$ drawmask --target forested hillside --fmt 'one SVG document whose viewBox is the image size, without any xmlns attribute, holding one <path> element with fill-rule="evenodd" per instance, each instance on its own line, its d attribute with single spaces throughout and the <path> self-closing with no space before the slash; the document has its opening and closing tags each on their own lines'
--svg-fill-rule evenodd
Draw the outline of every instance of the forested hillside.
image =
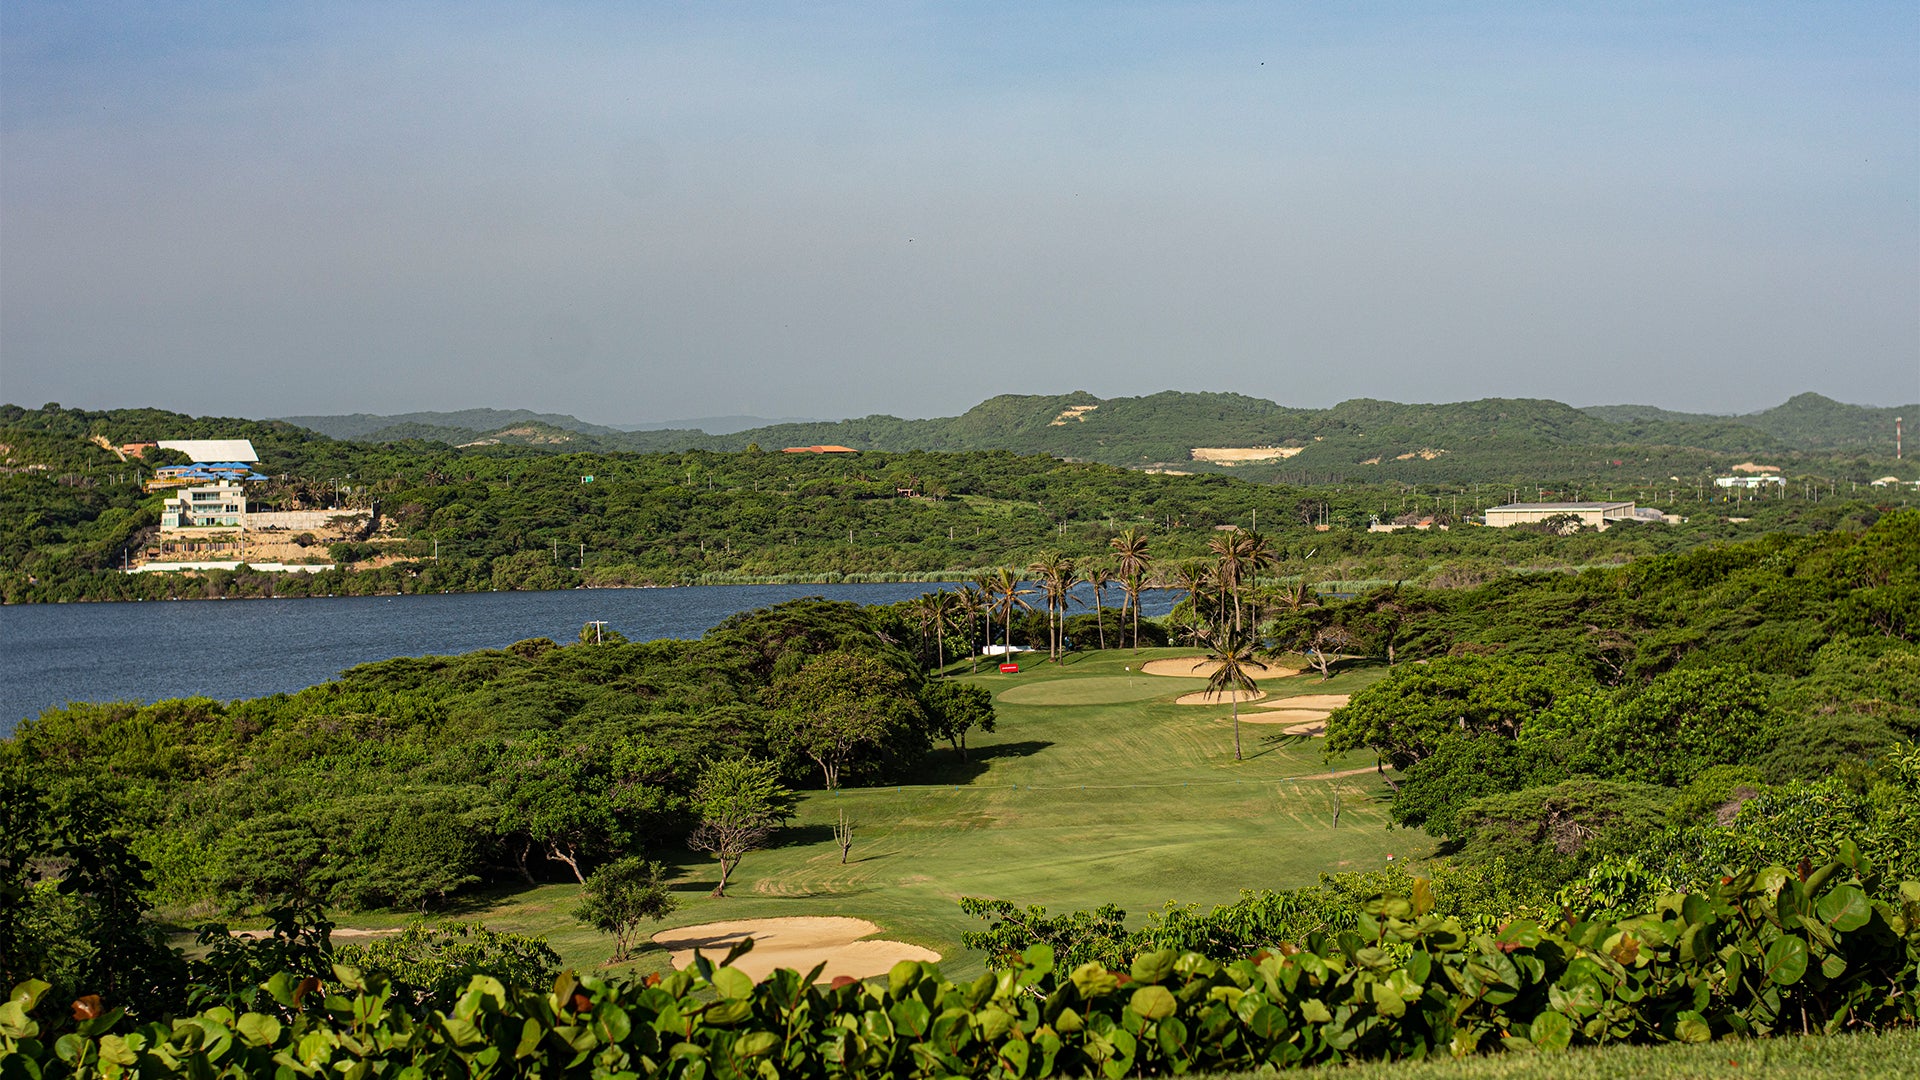
<svg viewBox="0 0 1920 1080">
<path fill-rule="evenodd" d="M 1157 1075 L 1180 1064 L 1218 1068 L 1729 1038 L 1913 1024 L 1920 951 L 1920 512 L 1900 511 L 1864 530 L 1718 544 L 1576 575 L 1512 576 L 1468 591 L 1385 587 L 1345 601 L 1281 603 L 1218 562 L 1198 568 L 1171 631 L 1196 632 L 1217 656 L 1245 600 L 1255 604 L 1255 652 L 1288 658 L 1337 648 L 1334 667 L 1387 669 L 1328 720 L 1327 754 L 1377 753 L 1396 822 L 1445 840 L 1440 859 L 1325 875 L 1315 887 L 1251 893 L 1213 910 L 1171 902 L 1141 924 L 1110 905 L 1053 917 L 1014 898 L 964 902 L 989 925 L 966 938 L 994 970 L 965 983 L 911 960 L 880 981 L 808 985 L 796 972 L 755 980 L 711 965 L 642 980 L 562 975 L 542 940 L 469 928 L 417 928 L 378 947 L 331 944 L 317 908 L 449 910 L 483 890 L 586 880 L 649 853 L 710 842 L 712 776 L 757 760 L 794 788 L 892 784 L 959 793 L 985 765 L 929 748 L 995 726 L 988 683 L 929 667 L 916 605 L 880 610 L 806 600 L 732 618 L 697 642 L 525 641 L 503 650 L 368 664 L 309 691 L 248 701 L 68 706 L 23 725 L 0 748 L 0 974 L 22 980 L 0 1021 L 5 1048 L 43 1063 L 53 1044 L 165 1071 L 219 1058 L 449 1063 L 519 1039 L 516 1066 L 567 1075 L 581 1048 L 639 1066 L 725 1053 L 813 1069 L 848 1052 L 933 1064 L 906 1074 L 980 1073 L 1037 1052 L 1070 1074 Z M 188 960 L 156 937 L 152 905 L 186 916 L 254 912 L 277 920 L 277 934 L 253 945 L 208 928 L 206 957 Z M 1063 827 L 1059 857 L 1161 858 L 1150 832 L 1105 837 Z M 821 845 L 777 816 L 764 841 Z M 948 633 L 977 642 L 971 617 Z"/>
<path fill-rule="evenodd" d="M 1468 530 L 1471 515 L 1518 492 L 1507 485 L 1300 484 L 1264 482 L 1253 472 L 1183 476 L 1003 452 L 865 454 L 850 458 L 772 453 L 590 454 L 507 444 L 460 449 L 423 442 L 374 444 L 336 441 L 284 423 L 189 417 L 149 410 L 98 412 L 0 410 L 8 471 L 0 477 L 0 496 L 13 511 L 0 522 L 0 592 L 8 601 L 460 591 L 764 580 L 943 575 L 1028 563 L 1049 549 L 1080 557 L 1105 553 L 1110 539 L 1129 525 L 1148 530 L 1168 557 L 1198 556 L 1219 527 L 1255 528 L 1275 538 L 1292 561 L 1283 574 L 1326 582 L 1433 580 L 1451 564 L 1468 563 L 1472 573 L 1614 561 L 1762 530 L 1859 528 L 1914 496 L 1910 489 L 1874 489 L 1828 477 L 1797 476 L 1790 488 L 1743 495 L 1737 506 L 1708 484 L 1599 475 L 1521 491 L 1553 497 L 1628 498 L 1690 517 L 1688 524 L 1558 536 L 1534 530 Z M 153 463 L 127 459 L 93 442 L 214 435 L 252 438 L 269 479 L 249 494 L 257 503 L 290 508 L 340 507 L 380 517 L 366 541 L 316 546 L 310 556 L 344 568 L 300 577 L 215 571 L 190 583 L 166 574 L 123 575 L 117 569 L 140 559 L 158 524 L 162 496 L 139 489 Z M 1430 520 L 1452 530 L 1369 535 L 1368 524 Z"/>
<path fill-rule="evenodd" d="M 566 417 L 517 412 L 304 418 L 334 435 L 383 441 L 423 439 L 458 445 L 492 442 L 596 451 L 740 450 L 753 443 L 769 449 L 831 443 L 876 452 L 1006 450 L 1136 467 L 1233 468 L 1261 475 L 1333 481 L 1502 482 L 1527 477 L 1687 475 L 1760 455 L 1831 470 L 1858 455 L 1891 461 L 1894 408 L 1865 408 L 1805 393 L 1776 408 L 1742 416 L 1701 416 L 1636 405 L 1576 409 L 1553 401 L 1493 399 L 1421 406 L 1356 398 L 1325 410 L 1292 408 L 1242 394 L 1167 392 L 1136 398 L 1101 399 L 1089 394 L 996 396 L 958 416 L 914 421 L 881 415 L 831 422 L 772 425 L 721 436 L 682 430 L 619 432 Z M 1278 448 L 1289 455 L 1226 467 L 1193 455 L 1204 448 Z"/>
</svg>

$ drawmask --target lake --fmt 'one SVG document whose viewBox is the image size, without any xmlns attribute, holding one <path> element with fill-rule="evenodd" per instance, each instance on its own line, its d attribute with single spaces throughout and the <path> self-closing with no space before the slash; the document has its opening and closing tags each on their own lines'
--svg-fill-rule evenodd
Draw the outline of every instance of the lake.
<svg viewBox="0 0 1920 1080">
<path fill-rule="evenodd" d="M 198 695 L 227 700 L 294 691 L 331 679 L 348 667 L 393 657 L 462 653 L 540 636 L 571 643 L 588 620 L 603 620 L 630 639 L 695 638 L 732 614 L 810 595 L 874 605 L 908 599 L 939 587 L 929 583 L 703 586 L 663 589 L 608 589 L 374 597 L 0 606 L 0 735 L 8 734 L 20 719 L 72 701 L 148 701 Z M 1143 614 L 1164 614 L 1172 605 L 1171 593 L 1143 596 Z"/>
</svg>

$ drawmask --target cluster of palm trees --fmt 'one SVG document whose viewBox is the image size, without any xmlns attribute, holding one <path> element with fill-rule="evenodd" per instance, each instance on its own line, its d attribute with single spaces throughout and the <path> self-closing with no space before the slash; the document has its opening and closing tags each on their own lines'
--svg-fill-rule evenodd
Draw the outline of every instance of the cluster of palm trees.
<svg viewBox="0 0 1920 1080">
<path fill-rule="evenodd" d="M 1081 560 L 1046 551 L 1022 572 L 1007 568 L 976 576 L 961 588 L 927 593 L 913 602 L 911 611 L 924 637 L 930 635 L 940 667 L 946 667 L 944 639 L 948 633 L 963 633 L 976 671 L 979 652 L 971 644 L 978 639 L 993 643 L 996 628 L 1003 643 L 1011 644 L 1011 625 L 1018 613 L 1034 611 L 1038 600 L 1047 612 L 1048 659 L 1057 660 L 1066 652 L 1065 621 L 1077 587 L 1085 583 L 1092 591 L 1098 646 L 1105 650 L 1106 590 L 1117 588 L 1121 595 L 1117 640 L 1138 649 L 1141 593 L 1151 588 L 1174 588 L 1189 598 L 1180 624 L 1194 644 L 1213 644 L 1221 626 L 1230 625 L 1237 640 L 1256 644 L 1262 615 L 1280 608 L 1295 610 L 1315 605 L 1313 592 L 1304 580 L 1272 589 L 1258 586 L 1260 573 L 1277 565 L 1278 558 L 1270 542 L 1258 532 L 1223 531 L 1209 541 L 1210 558 L 1156 564 L 1143 531 L 1131 526 L 1110 540 L 1111 557 Z"/>
<path fill-rule="evenodd" d="M 985 639 L 991 644 L 996 620 L 1000 625 L 1003 643 L 1011 644 L 1011 625 L 1016 612 L 1036 610 L 1029 597 L 1042 598 L 1047 614 L 1049 660 L 1059 660 L 1066 649 L 1064 625 L 1073 590 L 1083 582 L 1092 588 L 1099 648 L 1105 649 L 1104 591 L 1117 585 L 1122 595 L 1120 640 L 1130 617 L 1132 648 L 1139 650 L 1140 593 L 1150 588 L 1172 588 L 1185 593 L 1188 602 L 1181 614 L 1181 626 L 1194 644 L 1206 647 L 1209 655 L 1196 668 L 1210 667 L 1209 691 L 1225 695 L 1232 702 L 1235 760 L 1243 759 L 1238 713 L 1239 692 L 1256 693 L 1256 674 L 1267 670 L 1258 658 L 1263 643 L 1258 629 L 1265 613 L 1318 606 L 1316 596 L 1304 577 L 1290 584 L 1262 588 L 1259 582 L 1261 571 L 1277 567 L 1280 559 L 1268 540 L 1258 533 L 1224 529 L 1209 541 L 1209 557 L 1157 565 L 1140 530 L 1130 527 L 1110 540 L 1111 558 L 1081 561 L 1050 551 L 1028 565 L 1024 575 L 1008 568 L 976 577 L 958 589 L 925 593 L 910 607 L 924 634 L 932 632 L 940 668 L 945 668 L 944 637 L 951 630 L 965 633 L 973 671 L 978 671 L 978 651 L 972 648 L 976 621 L 982 624 Z"/>
</svg>

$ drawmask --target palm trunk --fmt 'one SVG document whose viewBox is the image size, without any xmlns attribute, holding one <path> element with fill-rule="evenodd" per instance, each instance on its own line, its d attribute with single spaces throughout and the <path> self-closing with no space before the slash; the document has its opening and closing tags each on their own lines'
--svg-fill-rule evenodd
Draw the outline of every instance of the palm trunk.
<svg viewBox="0 0 1920 1080">
<path fill-rule="evenodd" d="M 1232 711 L 1234 732 L 1235 750 L 1235 761 L 1243 761 L 1240 730 L 1238 722 L 1237 697 L 1237 690 L 1229 689 L 1230 693 L 1234 694 Z"/>
</svg>

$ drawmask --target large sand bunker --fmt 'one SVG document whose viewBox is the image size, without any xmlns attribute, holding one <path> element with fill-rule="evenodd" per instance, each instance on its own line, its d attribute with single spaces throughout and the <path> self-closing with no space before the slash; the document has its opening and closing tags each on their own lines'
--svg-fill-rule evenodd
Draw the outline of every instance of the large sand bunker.
<svg viewBox="0 0 1920 1080">
<path fill-rule="evenodd" d="M 859 940 L 879 931 L 879 927 L 866 920 L 844 917 L 784 917 L 763 919 L 725 921 L 678 928 L 655 934 L 652 940 L 668 949 L 676 969 L 691 965 L 696 948 L 715 962 L 743 938 L 752 937 L 756 946 L 733 965 L 756 980 L 764 978 L 776 968 L 784 967 L 806 972 L 824 962 L 823 979 L 845 976 L 862 979 L 886 973 L 901 960 L 934 962 L 942 959 L 939 953 L 903 942 L 887 940 Z"/>
<path fill-rule="evenodd" d="M 1152 660 L 1147 662 L 1139 669 L 1146 674 L 1153 675 L 1194 678 L 1210 678 L 1219 668 L 1219 663 L 1204 656 Z M 1301 670 L 1270 664 L 1254 663 L 1245 667 L 1248 673 L 1256 679 L 1284 678 L 1299 674 Z"/>
<path fill-rule="evenodd" d="M 1261 710 L 1241 715 L 1241 722 L 1260 724 L 1287 725 L 1287 734 L 1321 734 L 1330 715 L 1328 711 L 1304 709 L 1277 709 L 1265 704 Z M 1310 733 L 1305 728 L 1314 728 Z M 1296 727 L 1303 730 L 1295 731 Z"/>
<path fill-rule="evenodd" d="M 1260 700 L 1266 696 L 1266 691 L 1255 690 L 1251 692 L 1237 688 L 1223 691 L 1206 690 L 1185 694 L 1176 699 L 1176 704 L 1185 705 L 1216 705 Z"/>
<path fill-rule="evenodd" d="M 1261 707 L 1267 709 L 1296 709 L 1329 710 L 1345 707 L 1349 702 L 1350 694 L 1310 694 L 1287 697 L 1270 702 Z"/>
</svg>

